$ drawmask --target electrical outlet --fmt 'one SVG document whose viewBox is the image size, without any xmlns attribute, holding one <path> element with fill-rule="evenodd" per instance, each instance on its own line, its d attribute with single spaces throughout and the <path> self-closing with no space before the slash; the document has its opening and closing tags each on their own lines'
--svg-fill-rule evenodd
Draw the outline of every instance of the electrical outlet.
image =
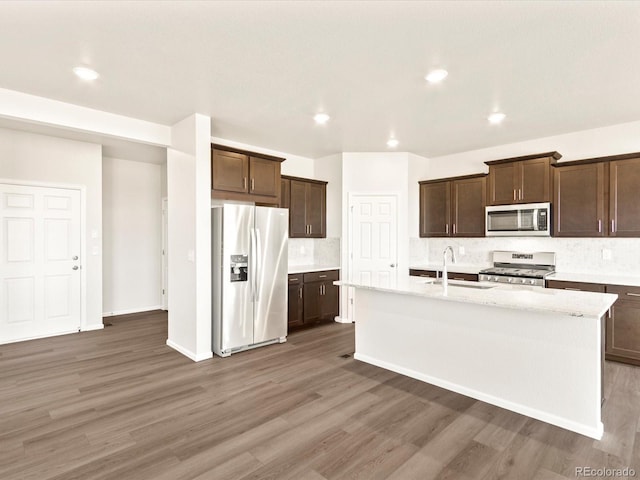
<svg viewBox="0 0 640 480">
<path fill-rule="evenodd" d="M 612 258 L 612 251 L 609 249 L 606 248 L 602 249 L 602 259 L 605 260 L 611 260 Z"/>
<path fill-rule="evenodd" d="M 463 246 L 459 246 L 459 255 L 461 256 L 465 255 L 465 248 Z"/>
</svg>

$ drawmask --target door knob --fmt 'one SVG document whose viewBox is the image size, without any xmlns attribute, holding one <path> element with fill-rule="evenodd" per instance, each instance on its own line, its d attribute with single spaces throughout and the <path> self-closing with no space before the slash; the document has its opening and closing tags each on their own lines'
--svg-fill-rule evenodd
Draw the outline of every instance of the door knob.
<svg viewBox="0 0 640 480">
<path fill-rule="evenodd" d="M 80 268 L 76 265 L 75 265 L 71 268 L 74 270 L 78 270 Z"/>
<path fill-rule="evenodd" d="M 74 260 L 78 260 L 79 257 L 76 255 L 77 256 L 73 256 L 72 259 L 72 260 L 76 261 Z"/>
<path fill-rule="evenodd" d="M 391 265 L 390 263 L 390 267 L 395 268 L 396 265 L 392 263 Z"/>
</svg>

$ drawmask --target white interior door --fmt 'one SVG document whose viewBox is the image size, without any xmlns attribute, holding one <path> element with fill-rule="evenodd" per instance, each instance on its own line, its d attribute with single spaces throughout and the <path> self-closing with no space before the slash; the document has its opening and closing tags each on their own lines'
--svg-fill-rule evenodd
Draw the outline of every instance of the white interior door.
<svg viewBox="0 0 640 480">
<path fill-rule="evenodd" d="M 81 219 L 79 190 L 0 184 L 0 343 L 22 340 L 78 331 L 81 324 Z"/>
<path fill-rule="evenodd" d="M 352 195 L 350 208 L 352 241 L 351 246 L 351 280 L 368 285 L 388 286 L 395 285 L 397 278 L 397 197 L 393 195 Z"/>
</svg>

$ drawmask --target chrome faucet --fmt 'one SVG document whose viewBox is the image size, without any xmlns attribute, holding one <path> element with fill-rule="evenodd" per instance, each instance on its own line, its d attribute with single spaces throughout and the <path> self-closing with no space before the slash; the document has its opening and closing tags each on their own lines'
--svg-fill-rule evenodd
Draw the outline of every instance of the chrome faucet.
<svg viewBox="0 0 640 480">
<path fill-rule="evenodd" d="M 450 251 L 451 255 L 451 263 L 456 263 L 454 250 L 452 246 L 447 246 L 443 252 L 443 261 L 442 278 L 443 292 L 445 296 L 447 293 L 448 286 L 447 263 L 447 252 Z"/>
</svg>

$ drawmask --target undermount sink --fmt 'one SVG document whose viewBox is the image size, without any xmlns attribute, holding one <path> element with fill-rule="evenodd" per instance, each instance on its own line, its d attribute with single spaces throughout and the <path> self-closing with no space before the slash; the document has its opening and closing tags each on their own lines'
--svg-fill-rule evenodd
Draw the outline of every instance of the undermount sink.
<svg viewBox="0 0 640 480">
<path fill-rule="evenodd" d="M 480 283 L 470 281 L 460 280 L 448 280 L 448 287 L 457 287 L 477 289 L 488 289 L 495 288 L 497 285 L 492 284 Z M 442 285 L 442 279 L 433 279 L 423 282 L 429 284 L 438 285 Z"/>
</svg>

